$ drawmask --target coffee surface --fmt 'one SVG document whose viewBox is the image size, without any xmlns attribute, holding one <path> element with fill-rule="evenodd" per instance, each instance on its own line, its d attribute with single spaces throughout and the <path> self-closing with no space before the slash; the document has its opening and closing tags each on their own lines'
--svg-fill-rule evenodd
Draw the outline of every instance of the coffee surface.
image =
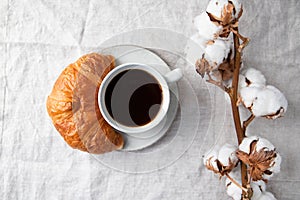
<svg viewBox="0 0 300 200">
<path fill-rule="evenodd" d="M 112 118 L 118 122 L 126 126 L 136 127 L 144 125 L 152 121 L 156 116 L 160 109 L 162 101 L 162 90 L 160 85 L 156 79 L 152 75 L 145 71 L 137 69 L 130 69 L 120 73 L 112 79 L 107 88 L 105 94 L 105 104 L 108 111 Z"/>
</svg>

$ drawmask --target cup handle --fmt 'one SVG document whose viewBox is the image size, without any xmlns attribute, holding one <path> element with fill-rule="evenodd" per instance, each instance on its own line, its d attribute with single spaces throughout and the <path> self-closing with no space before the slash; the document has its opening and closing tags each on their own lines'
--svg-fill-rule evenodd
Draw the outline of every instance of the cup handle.
<svg viewBox="0 0 300 200">
<path fill-rule="evenodd" d="M 183 76 L 182 70 L 179 68 L 177 68 L 173 70 L 164 75 L 165 80 L 169 83 L 176 82 L 182 78 Z"/>
</svg>

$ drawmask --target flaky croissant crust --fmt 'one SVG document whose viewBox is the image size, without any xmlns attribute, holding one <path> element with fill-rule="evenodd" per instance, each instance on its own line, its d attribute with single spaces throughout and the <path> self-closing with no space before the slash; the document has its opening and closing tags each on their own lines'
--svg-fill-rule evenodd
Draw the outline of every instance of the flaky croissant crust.
<svg viewBox="0 0 300 200">
<path fill-rule="evenodd" d="M 115 64 L 113 56 L 107 55 L 101 55 L 96 53 L 92 53 L 83 56 L 74 63 L 65 68 L 56 81 L 51 93 L 48 97 L 47 102 L 47 109 L 48 113 L 51 118 L 54 125 L 57 130 L 69 145 L 74 148 L 96 154 L 108 152 L 122 148 L 124 143 L 122 136 L 114 131 L 107 123 L 102 116 L 99 109 L 97 100 L 99 88 L 102 80 L 109 71 L 114 68 Z"/>
</svg>

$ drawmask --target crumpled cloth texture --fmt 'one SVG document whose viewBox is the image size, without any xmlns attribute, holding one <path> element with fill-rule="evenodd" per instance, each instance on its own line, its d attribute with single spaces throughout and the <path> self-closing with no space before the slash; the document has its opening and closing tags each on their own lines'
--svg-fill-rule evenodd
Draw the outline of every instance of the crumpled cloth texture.
<svg viewBox="0 0 300 200">
<path fill-rule="evenodd" d="M 78 59 L 81 55 L 99 47 L 105 41 L 111 37 L 132 30 L 152 27 L 172 30 L 188 37 L 195 33 L 192 22 L 193 18 L 205 10 L 208 1 L 187 0 L 159 1 L 150 0 L 100 1 L 94 0 L 50 1 L 42 0 L 30 1 L 2 0 L 0 6 L 0 155 L 0 193 L 1 199 L 9 200 L 14 199 L 100 199 L 149 200 L 164 199 L 168 200 L 229 199 L 226 194 L 224 180 L 220 180 L 210 172 L 203 168 L 201 155 L 216 143 L 231 141 L 236 142 L 230 107 L 224 109 L 223 104 L 217 101 L 217 97 L 224 94 L 210 85 L 212 111 L 209 129 L 207 137 L 196 136 L 192 144 L 177 161 L 165 168 L 154 172 L 139 174 L 120 172 L 102 164 L 86 153 L 71 149 L 58 134 L 46 112 L 46 99 L 56 79 L 65 67 Z M 286 95 L 289 105 L 286 116 L 275 121 L 264 119 L 255 119 L 249 128 L 249 132 L 268 138 L 277 148 L 283 158 L 280 174 L 273 177 L 269 182 L 267 189 L 276 195 L 277 199 L 292 200 L 299 199 L 300 177 L 299 131 L 300 127 L 300 89 L 299 85 L 300 71 L 300 42 L 299 38 L 300 28 L 300 1 L 296 0 L 287 1 L 273 0 L 244 1 L 244 13 L 240 22 L 240 32 L 252 40 L 245 49 L 243 57 L 245 66 L 257 68 L 264 73 L 269 84 L 275 85 Z M 163 52 L 159 55 L 170 65 L 174 64 L 174 60 Z M 185 48 L 178 48 L 174 42 L 174 52 L 183 53 Z M 189 81 L 195 81 L 201 76 L 192 76 Z M 220 115 L 225 117 L 221 124 L 219 120 Z M 194 67 L 189 71 L 194 74 Z M 168 156 L 162 154 L 161 159 Z"/>
</svg>

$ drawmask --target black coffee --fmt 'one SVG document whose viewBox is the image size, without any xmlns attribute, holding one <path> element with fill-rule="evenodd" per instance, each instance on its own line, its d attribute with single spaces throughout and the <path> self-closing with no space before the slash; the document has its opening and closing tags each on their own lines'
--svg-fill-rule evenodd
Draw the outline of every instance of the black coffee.
<svg viewBox="0 0 300 200">
<path fill-rule="evenodd" d="M 145 71 L 137 69 L 131 69 L 122 72 L 115 76 L 109 84 L 106 90 L 105 97 L 105 104 L 108 111 L 112 118 L 118 122 L 126 126 L 131 126 L 135 127 L 144 125 L 152 121 L 156 116 L 160 109 L 160 106 L 162 102 L 162 91 L 161 87 L 156 79 L 150 74 Z"/>
</svg>

